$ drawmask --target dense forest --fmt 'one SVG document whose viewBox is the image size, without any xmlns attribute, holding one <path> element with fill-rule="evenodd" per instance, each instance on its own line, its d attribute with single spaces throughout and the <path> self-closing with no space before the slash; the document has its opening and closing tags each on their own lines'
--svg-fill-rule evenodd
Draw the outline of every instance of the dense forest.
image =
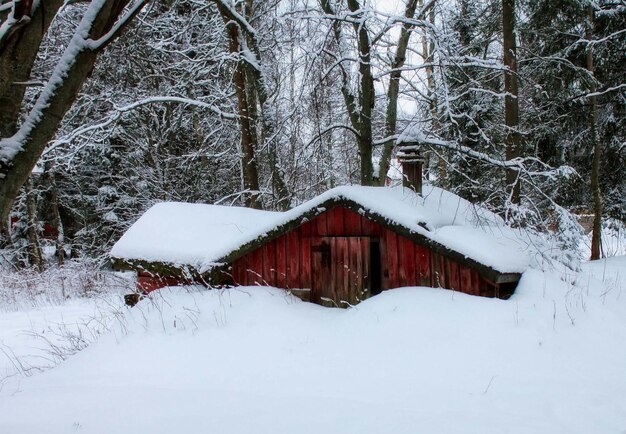
<svg viewBox="0 0 626 434">
<path fill-rule="evenodd" d="M 91 0 L 0 0 L 0 212 L 3 267 L 42 269 L 70 259 L 95 258 L 103 263 L 110 246 L 150 205 L 163 200 L 239 205 L 274 210 L 285 210 L 330 188 L 342 184 L 383 185 L 395 181 L 397 142 L 416 142 L 425 161 L 425 180 L 499 213 L 511 224 L 554 235 L 566 250 L 588 230 L 592 232 L 591 258 L 603 257 L 602 230 L 622 230 L 626 214 L 626 3 L 622 0 L 294 0 Z"/>
<path fill-rule="evenodd" d="M 181 433 L 363 434 L 468 433 L 495 434 L 626 434 L 626 4 L 626 0 L 0 0 L 0 433 L 162 434 Z"/>
</svg>

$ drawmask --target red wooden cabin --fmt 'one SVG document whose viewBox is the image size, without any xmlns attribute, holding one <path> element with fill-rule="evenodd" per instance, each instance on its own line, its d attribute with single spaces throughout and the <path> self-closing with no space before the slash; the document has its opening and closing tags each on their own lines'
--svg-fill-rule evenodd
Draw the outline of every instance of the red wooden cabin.
<svg viewBox="0 0 626 434">
<path fill-rule="evenodd" d="M 349 306 L 387 289 L 403 286 L 423 286 L 447 288 L 474 295 L 506 298 L 512 294 L 523 269 L 517 266 L 498 265 L 498 259 L 506 253 L 507 245 L 497 251 L 487 243 L 485 247 L 470 245 L 454 250 L 438 237 L 438 231 L 430 227 L 443 218 L 447 222 L 440 227 L 451 230 L 472 230 L 487 242 L 491 234 L 456 224 L 454 216 L 440 215 L 425 221 L 420 221 L 445 192 L 433 188 L 429 190 L 432 197 L 425 199 L 408 190 L 379 187 L 341 187 L 285 213 L 279 213 L 209 205 L 167 204 L 156 214 L 159 219 L 170 218 L 161 229 L 155 229 L 155 220 L 142 223 L 143 216 L 128 232 L 111 253 L 118 268 L 131 268 L 138 271 L 138 289 L 147 292 L 163 286 L 194 282 L 200 282 L 210 285 L 264 285 L 287 289 L 304 299 L 329 306 Z M 245 218 L 236 219 L 232 216 L 215 231 L 207 234 L 207 241 L 194 244 L 201 254 L 205 250 L 217 249 L 222 253 L 207 253 L 207 267 L 168 255 L 176 244 L 182 244 L 181 252 L 185 252 L 185 242 L 177 243 L 174 239 L 182 236 L 170 233 L 189 227 L 189 238 L 198 238 L 203 230 L 209 230 L 214 214 L 232 210 L 245 212 Z M 195 223 L 179 222 L 199 207 L 207 213 Z M 124 249 L 125 238 L 133 237 L 146 243 L 142 248 Z M 221 248 L 216 237 L 231 227 L 237 227 L 236 234 L 222 238 L 229 248 Z M 457 206 L 455 202 L 448 206 L 437 205 L 441 213 L 448 214 Z M 143 257 L 137 253 L 163 251 L 165 256 Z M 461 201 L 458 197 L 446 192 L 445 198 Z M 178 216 L 170 216 L 180 207 L 194 207 L 183 209 Z M 480 253 L 475 259 L 472 252 Z"/>
</svg>

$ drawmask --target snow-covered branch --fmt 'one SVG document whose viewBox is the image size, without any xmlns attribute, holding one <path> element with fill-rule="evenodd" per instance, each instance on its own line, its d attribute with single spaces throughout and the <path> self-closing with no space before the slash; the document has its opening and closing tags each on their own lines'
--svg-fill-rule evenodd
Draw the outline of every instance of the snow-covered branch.
<svg viewBox="0 0 626 434">
<path fill-rule="evenodd" d="M 257 33 L 253 26 L 248 22 L 246 18 L 241 15 L 231 4 L 224 0 L 210 0 L 222 8 L 222 11 L 227 13 L 230 19 L 231 19 L 244 29 L 248 34 L 256 36 Z"/>
<path fill-rule="evenodd" d="M 344 129 L 349 131 L 353 133 L 357 138 L 360 136 L 358 131 L 351 126 L 343 124 L 334 124 L 325 128 L 315 135 L 308 143 L 305 147 L 307 147 L 316 141 L 320 138 L 327 133 L 332 131 L 336 129 Z"/>
<path fill-rule="evenodd" d="M 235 120 L 239 117 L 234 114 L 224 112 L 215 106 L 198 100 L 173 96 L 154 96 L 127 105 L 114 108 L 115 112 L 106 119 L 99 122 L 77 128 L 65 136 L 51 142 L 49 147 L 46 152 L 48 152 L 60 145 L 69 144 L 78 137 L 86 135 L 88 133 L 108 127 L 120 119 L 124 114 L 140 108 L 146 105 L 168 103 L 174 103 L 197 107 L 206 109 L 223 119 L 230 120 Z"/>
<path fill-rule="evenodd" d="M 551 177 L 559 175 L 564 176 L 569 176 L 575 172 L 568 166 L 564 166 L 557 168 L 553 168 L 535 157 L 520 157 L 508 160 L 499 159 L 484 152 L 477 151 L 468 147 L 452 142 L 426 136 L 422 134 L 414 132 L 402 133 L 397 140 L 397 145 L 404 150 L 420 150 L 422 146 L 431 146 L 446 149 L 466 155 L 471 158 L 488 164 L 492 166 L 504 169 L 513 169 L 517 171 L 521 174 L 525 174 L 531 176 L 538 176 Z M 530 164 L 539 165 L 543 170 L 536 171 L 529 168 Z"/>
<path fill-rule="evenodd" d="M 604 89 L 599 91 L 588 93 L 581 95 L 577 96 L 576 98 L 588 98 L 605 95 L 609 93 L 617 91 L 626 88 L 626 83 L 622 83 L 622 84 Z"/>
<path fill-rule="evenodd" d="M 114 39 L 115 39 L 124 28 L 142 9 L 150 0 L 137 0 L 106 34 L 95 40 L 89 38 L 84 41 L 85 47 L 86 47 L 93 51 L 102 49 L 103 48 Z"/>
<path fill-rule="evenodd" d="M 18 5 L 22 2 L 18 1 L 13 1 L 1 6 L 4 11 L 9 10 L 7 18 L 0 25 L 0 53 L 1 53 L 6 42 L 10 35 L 20 26 L 30 22 L 30 17 L 28 14 L 18 13 Z"/>
<path fill-rule="evenodd" d="M 594 45 L 603 43 L 608 41 L 618 36 L 622 35 L 626 33 L 626 29 L 622 29 L 620 30 L 612 33 L 602 38 L 589 40 L 584 38 L 578 40 L 573 44 L 584 44 L 588 46 L 590 45 Z"/>
<path fill-rule="evenodd" d="M 0 161 L 8 163 L 22 150 L 25 143 L 31 136 L 33 132 L 42 122 L 45 116 L 51 116 L 44 112 L 51 106 L 54 99 L 58 99 L 62 88 L 69 85 L 68 77 L 72 75 L 71 71 L 77 66 L 79 55 L 86 51 L 96 51 L 118 34 L 131 17 L 135 16 L 148 0 L 138 0 L 118 26 L 113 27 L 113 33 L 107 31 L 106 39 L 94 45 L 90 34 L 95 23 L 106 4 L 106 0 L 93 0 L 90 4 L 66 49 L 47 83 L 44 87 L 35 105 L 16 134 L 11 137 L 0 140 Z"/>
<path fill-rule="evenodd" d="M 66 81 L 71 69 L 75 66 L 78 55 L 87 48 L 84 43 L 89 37 L 89 33 L 96 19 L 106 0 L 94 0 L 87 10 L 73 37 L 34 106 L 18 131 L 13 137 L 0 139 L 0 161 L 8 163 L 22 150 L 25 143 L 44 116 L 44 112 L 50 105 L 52 100 Z"/>
</svg>

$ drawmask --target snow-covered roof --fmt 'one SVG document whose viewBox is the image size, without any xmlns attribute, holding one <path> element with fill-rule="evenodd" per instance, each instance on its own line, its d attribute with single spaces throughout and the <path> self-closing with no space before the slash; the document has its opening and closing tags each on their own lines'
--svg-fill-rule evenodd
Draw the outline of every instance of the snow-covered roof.
<svg viewBox="0 0 626 434">
<path fill-rule="evenodd" d="M 177 265 L 191 266 L 199 270 L 230 252 L 232 248 L 237 247 L 251 236 L 259 236 L 255 228 L 273 223 L 281 213 L 264 211 L 241 207 L 171 202 L 163 202 L 153 206 L 137 220 L 113 247 L 110 253 L 112 257 L 129 260 L 143 260 L 153 262 L 161 262 Z"/>
<path fill-rule="evenodd" d="M 425 186 L 422 197 L 403 187 L 380 187 L 344 186 L 332 189 L 297 207 L 285 212 L 270 212 L 238 207 L 177 203 L 161 203 L 152 207 L 128 230 L 112 249 L 111 256 L 119 259 L 161 262 L 181 266 L 190 266 L 202 273 L 224 260 L 228 256 L 282 226 L 292 223 L 301 223 L 308 215 L 322 213 L 326 204 L 347 201 L 357 205 L 362 213 L 373 214 L 393 225 L 401 226 L 410 232 L 417 234 L 501 273 L 521 273 L 527 268 L 528 260 L 511 229 L 506 226 L 500 217 L 449 192 L 435 187 Z"/>
</svg>

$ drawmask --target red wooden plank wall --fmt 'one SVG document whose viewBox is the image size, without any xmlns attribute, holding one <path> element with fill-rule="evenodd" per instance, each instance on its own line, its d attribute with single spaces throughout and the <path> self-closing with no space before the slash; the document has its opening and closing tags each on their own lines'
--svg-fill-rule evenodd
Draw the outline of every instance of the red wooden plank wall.
<svg viewBox="0 0 626 434">
<path fill-rule="evenodd" d="M 381 255 L 382 275 L 381 288 L 386 289 L 402 286 L 428 286 L 455 289 L 469 294 L 494 296 L 496 287 L 473 270 L 431 251 L 428 247 L 420 245 L 364 217 L 358 213 L 343 207 L 334 207 L 302 224 L 297 228 L 284 234 L 236 260 L 232 265 L 232 282 L 239 285 L 268 285 L 286 288 L 311 288 L 312 271 L 311 266 L 311 245 L 320 243 L 320 237 L 334 237 L 367 236 L 379 239 Z M 349 246 L 334 244 L 335 249 L 345 249 Z"/>
<path fill-rule="evenodd" d="M 429 249 L 424 246 L 416 244 L 414 246 L 415 254 L 416 284 L 422 286 L 433 286 L 431 267 L 431 253 Z"/>
<path fill-rule="evenodd" d="M 365 284 L 368 280 L 368 267 L 369 261 L 363 260 L 369 257 L 370 250 L 369 245 L 370 238 L 353 236 L 349 237 L 342 237 L 334 236 L 324 239 L 330 242 L 332 260 L 330 273 L 335 280 L 332 286 L 332 291 L 327 295 L 333 300 L 353 305 L 368 297 L 367 289 L 369 289 Z"/>
<path fill-rule="evenodd" d="M 190 281 L 190 280 L 174 276 L 167 276 L 157 275 L 147 272 L 138 271 L 137 273 L 136 288 L 139 293 L 148 293 L 166 286 L 174 286 L 194 283 Z"/>
</svg>

